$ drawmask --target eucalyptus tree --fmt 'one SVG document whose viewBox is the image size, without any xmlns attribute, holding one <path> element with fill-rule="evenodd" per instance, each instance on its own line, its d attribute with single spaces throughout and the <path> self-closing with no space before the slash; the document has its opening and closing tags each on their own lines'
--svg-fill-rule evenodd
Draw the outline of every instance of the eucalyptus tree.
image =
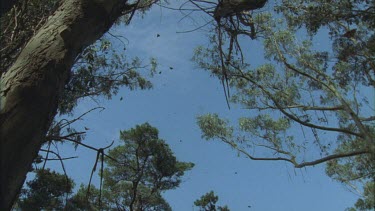
<svg viewBox="0 0 375 211">
<path fill-rule="evenodd" d="M 121 0 L 105 1 L 71 0 L 65 1 L 45 0 L 15 1 L 5 0 L 1 2 L 5 7 L 1 11 L 1 41 L 3 45 L 1 51 L 0 108 L 0 129 L 1 153 L 0 181 L 1 185 L 0 196 L 1 210 L 8 210 L 12 205 L 25 179 L 26 174 L 32 162 L 46 138 L 47 132 L 50 128 L 59 106 L 62 111 L 69 111 L 79 98 L 90 95 L 100 94 L 109 95 L 120 86 L 141 87 L 150 87 L 149 83 L 132 70 L 125 73 L 107 71 L 112 68 L 122 69 L 125 64 L 118 63 L 116 67 L 112 67 L 101 60 L 96 60 L 96 67 L 92 62 L 93 48 L 85 49 L 90 45 L 102 37 L 104 33 L 108 31 L 116 21 L 123 19 L 128 23 L 136 11 L 144 12 L 157 1 L 131 1 Z M 72 67 L 82 58 L 86 61 L 85 68 L 78 68 L 72 71 Z M 103 42 L 96 45 L 105 48 L 109 47 Z M 94 69 L 99 66 L 109 69 Z M 90 80 L 76 80 L 84 77 Z M 139 61 L 134 61 L 134 66 L 138 65 Z M 64 102 L 60 99 L 68 100 Z"/>
<path fill-rule="evenodd" d="M 286 161 L 296 168 L 301 168 L 326 163 L 326 171 L 327 175 L 347 185 L 360 194 L 361 198 L 355 206 L 359 209 L 363 208 L 370 209 L 374 207 L 375 135 L 375 124 L 373 91 L 375 86 L 375 36 L 374 32 L 375 6 L 373 1 L 361 1 L 355 0 L 326 2 L 322 0 L 312 1 L 289 0 L 281 1 L 220 1 L 216 3 L 197 0 L 192 3 L 215 20 L 211 26 L 210 47 L 197 47 L 193 60 L 201 67 L 221 79 L 225 93 L 231 103 L 249 111 L 247 115 L 240 118 L 236 127 L 227 120 L 214 113 L 201 116 L 197 120 L 202 132 L 202 137 L 208 140 L 215 139 L 230 145 L 234 150 L 252 160 L 275 161 Z M 254 52 L 263 52 L 265 60 L 264 64 L 254 64 L 247 46 L 263 44 L 263 49 Z M 239 5 L 247 4 L 247 8 Z"/>
</svg>

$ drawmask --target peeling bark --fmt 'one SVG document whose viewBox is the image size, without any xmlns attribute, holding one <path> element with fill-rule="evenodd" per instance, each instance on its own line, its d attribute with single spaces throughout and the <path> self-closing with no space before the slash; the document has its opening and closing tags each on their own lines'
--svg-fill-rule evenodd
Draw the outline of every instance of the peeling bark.
<svg viewBox="0 0 375 211">
<path fill-rule="evenodd" d="M 1 153 L 0 170 L 0 210 L 10 210 L 25 179 L 33 160 L 36 156 L 50 124 L 56 114 L 58 99 L 69 76 L 71 68 L 76 57 L 83 49 L 102 36 L 122 13 L 122 11 L 132 9 L 124 0 L 65 0 L 62 4 L 24 48 L 13 65 L 0 79 L 0 149 Z"/>
</svg>

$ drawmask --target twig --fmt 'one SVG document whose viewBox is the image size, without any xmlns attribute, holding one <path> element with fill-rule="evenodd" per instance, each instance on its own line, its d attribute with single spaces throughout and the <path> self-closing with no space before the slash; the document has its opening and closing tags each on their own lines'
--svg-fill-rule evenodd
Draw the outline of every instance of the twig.
<svg viewBox="0 0 375 211">
<path fill-rule="evenodd" d="M 48 146 L 47 152 L 46 156 L 45 161 L 42 168 L 44 171 L 47 162 L 50 150 L 51 142 L 52 141 L 49 141 Z"/>
<path fill-rule="evenodd" d="M 68 197 L 69 179 L 67 175 L 66 170 L 64 165 L 63 160 L 59 154 L 55 152 L 50 150 L 41 149 L 39 150 L 45 152 L 49 153 L 49 152 L 57 156 L 59 161 L 60 161 L 62 167 L 66 180 L 66 195 L 65 199 L 67 202 Z"/>
<path fill-rule="evenodd" d="M 178 31 L 175 33 L 188 33 L 196 31 L 208 25 L 212 22 L 214 21 L 212 20 L 208 22 L 201 26 L 197 27 L 197 28 L 185 31 Z"/>
<path fill-rule="evenodd" d="M 62 159 L 58 158 L 51 158 L 45 159 L 47 158 L 42 158 L 42 159 L 50 161 L 63 160 L 68 160 L 78 158 L 78 156 L 71 156 L 73 157 L 60 158 Z"/>
</svg>

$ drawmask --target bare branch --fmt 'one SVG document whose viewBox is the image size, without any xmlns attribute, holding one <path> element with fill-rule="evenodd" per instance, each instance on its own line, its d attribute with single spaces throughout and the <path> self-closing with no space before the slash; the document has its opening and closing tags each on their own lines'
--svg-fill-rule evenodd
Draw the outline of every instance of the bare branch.
<svg viewBox="0 0 375 211">
<path fill-rule="evenodd" d="M 97 109 L 102 109 L 99 111 L 102 111 L 106 108 L 102 107 L 96 107 L 91 109 L 86 112 L 85 112 L 76 118 L 71 120 L 63 119 L 62 119 L 56 124 L 61 124 L 60 127 L 63 128 L 79 120 L 81 120 L 82 117 L 93 111 Z M 62 123 L 63 122 L 65 123 Z"/>
<path fill-rule="evenodd" d="M 66 170 L 63 162 L 63 158 L 61 158 L 61 156 L 57 153 L 53 151 L 50 150 L 40 149 L 40 151 L 47 152 L 47 153 L 51 153 L 58 157 L 57 161 L 58 160 L 59 160 L 61 164 L 65 177 L 66 181 L 66 186 L 68 189 L 69 183 L 69 178 L 66 172 Z M 65 199 L 67 202 L 68 197 L 68 193 L 66 193 Z"/>
<path fill-rule="evenodd" d="M 368 118 L 363 117 L 359 119 L 362 121 L 374 121 L 375 120 L 375 116 L 370 116 L 372 117 L 366 117 Z"/>
<path fill-rule="evenodd" d="M 71 156 L 73 157 L 59 158 L 51 158 L 45 159 L 47 158 L 41 158 L 47 161 L 53 161 L 60 160 L 58 161 L 63 160 L 68 160 L 78 158 L 78 156 Z"/>
<path fill-rule="evenodd" d="M 310 110 L 317 111 L 336 111 L 343 110 L 343 108 L 342 106 L 328 107 L 312 106 L 298 105 L 291 105 L 289 106 L 284 106 L 281 108 L 286 109 L 300 109 L 306 111 Z M 268 105 L 264 107 L 257 107 L 254 109 L 262 110 L 271 109 L 278 109 L 277 107 L 269 105 Z M 249 109 L 253 109 L 255 108 L 247 108 Z"/>
<path fill-rule="evenodd" d="M 313 166 L 327 161 L 336 159 L 349 157 L 356 156 L 364 154 L 369 154 L 372 152 L 368 149 L 363 149 L 365 150 L 361 150 L 344 153 L 340 153 L 327 156 L 317 160 L 309 162 L 305 162 L 295 165 L 296 168 L 302 168 L 308 166 Z"/>
</svg>

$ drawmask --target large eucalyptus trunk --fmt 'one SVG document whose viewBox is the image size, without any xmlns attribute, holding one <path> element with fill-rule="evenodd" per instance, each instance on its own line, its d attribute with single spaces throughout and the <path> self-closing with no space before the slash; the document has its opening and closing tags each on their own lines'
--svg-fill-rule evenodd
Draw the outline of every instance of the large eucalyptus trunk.
<svg viewBox="0 0 375 211">
<path fill-rule="evenodd" d="M 0 180 L 0 210 L 10 210 L 26 177 L 28 171 L 41 146 L 41 142 L 44 138 L 57 109 L 58 99 L 69 76 L 74 61 L 78 54 L 86 47 L 102 36 L 110 27 L 123 11 L 131 8 L 124 0 L 65 0 L 45 24 L 28 43 L 10 69 L 1 77 L 0 84 L 0 149 L 1 153 Z"/>
</svg>

